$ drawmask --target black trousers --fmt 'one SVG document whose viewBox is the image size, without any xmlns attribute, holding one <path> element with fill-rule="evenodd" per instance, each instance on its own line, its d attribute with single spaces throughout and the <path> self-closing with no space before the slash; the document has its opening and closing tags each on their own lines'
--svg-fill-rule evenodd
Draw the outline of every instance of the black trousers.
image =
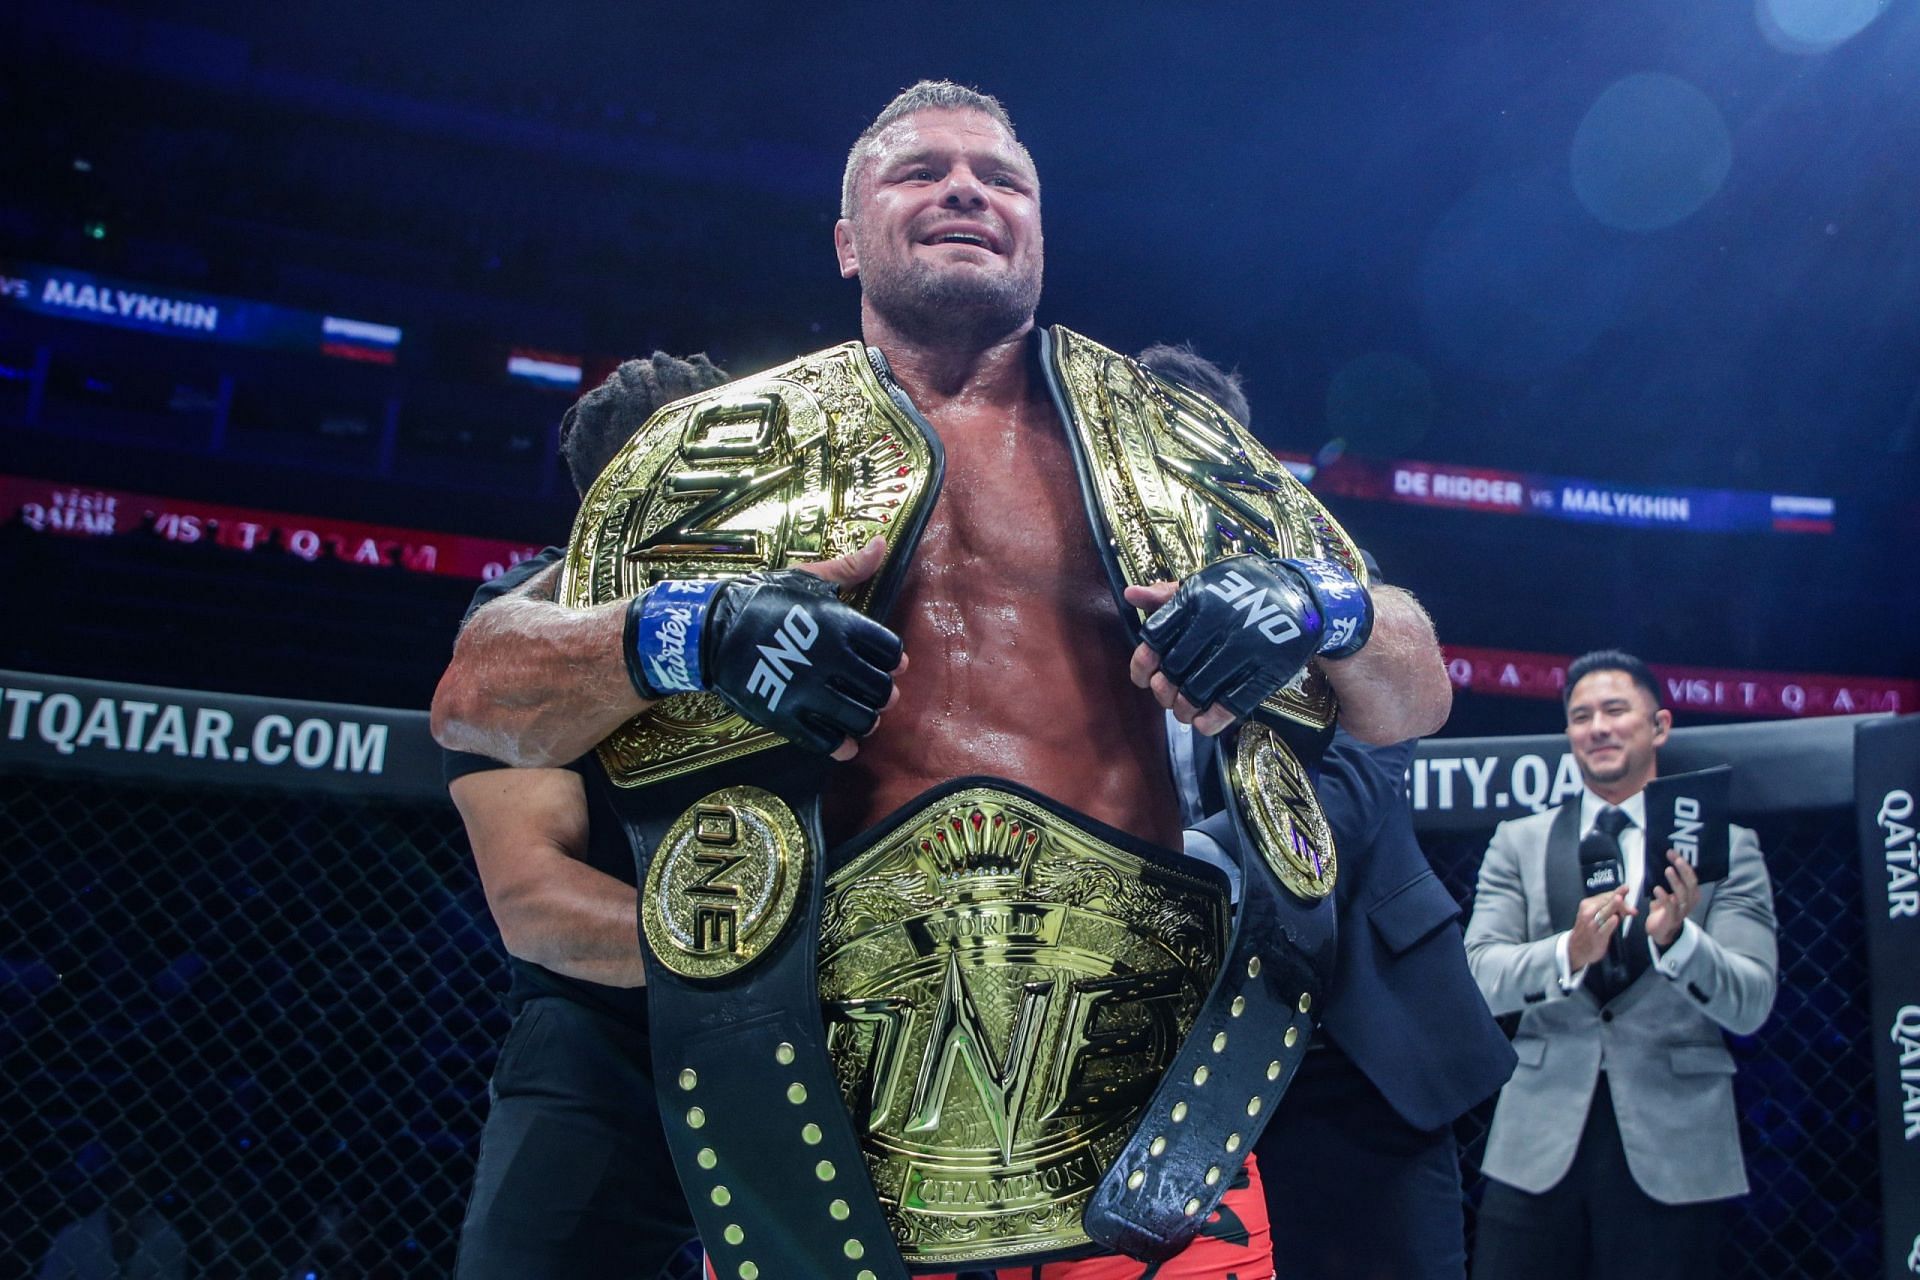
<svg viewBox="0 0 1920 1280">
<path fill-rule="evenodd" d="M 1607 1080 L 1602 1074 L 1572 1166 L 1560 1183 L 1537 1196 L 1489 1179 L 1477 1222 L 1473 1280 L 1711 1280 L 1717 1274 L 1727 1201 L 1710 1201 L 1672 1206 L 1653 1199 L 1640 1189 L 1628 1168 Z"/>
<path fill-rule="evenodd" d="M 1332 1044 L 1310 1051 L 1256 1149 L 1269 1207 L 1278 1280 L 1463 1280 L 1465 1275 L 1464 1212 L 1456 1144 L 1451 1128 L 1425 1132 L 1408 1125 L 1345 1054 Z"/>
<path fill-rule="evenodd" d="M 491 1105 L 459 1248 L 457 1276 L 464 1280 L 654 1280 L 666 1262 L 695 1232 L 666 1148 L 652 1082 L 646 1031 L 562 997 L 537 997 L 526 1002 L 505 1040 L 490 1087 Z"/>
</svg>

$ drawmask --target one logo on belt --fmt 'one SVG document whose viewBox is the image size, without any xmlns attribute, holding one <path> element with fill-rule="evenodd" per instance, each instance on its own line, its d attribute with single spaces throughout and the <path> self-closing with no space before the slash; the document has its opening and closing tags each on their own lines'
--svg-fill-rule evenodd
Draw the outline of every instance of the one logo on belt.
<svg viewBox="0 0 1920 1280">
<path fill-rule="evenodd" d="M 1064 1019 L 1052 1020 L 1058 983 L 1048 980 L 1023 982 L 1004 1050 L 994 1061 L 991 1035 L 981 1017 L 974 992 L 962 974 L 959 950 L 950 951 L 908 1097 L 899 1056 L 902 1045 L 922 1038 L 915 1026 L 921 1013 L 909 999 L 836 1001 L 828 1012 L 849 1024 L 868 1023 L 875 1030 L 864 1064 L 866 1126 L 869 1133 L 885 1130 L 906 1101 L 906 1133 L 929 1136 L 953 1125 L 945 1115 L 956 1078 L 967 1083 L 965 1114 L 986 1120 L 1004 1167 L 1012 1166 L 1024 1115 L 1041 1124 L 1066 1116 L 1142 1105 L 1150 1095 L 1166 1062 L 1144 1060 L 1139 1071 L 1122 1075 L 1111 1070 L 1114 1059 L 1132 1055 L 1165 1058 L 1177 1036 L 1169 1011 L 1151 1007 L 1179 996 L 1182 984 L 1177 971 L 1074 980 L 1066 986 Z"/>
<path fill-rule="evenodd" d="M 778 940 L 794 913 L 805 868 L 806 838 L 790 809 L 774 794 L 754 787 L 732 787 L 713 792 L 683 814 L 666 833 L 649 864 L 641 900 L 641 923 L 654 958 L 673 972 L 689 978 L 720 978 L 748 967 Z"/>
<path fill-rule="evenodd" d="M 1171 1062 L 1219 968 L 1226 927 L 1224 895 L 1217 887 L 1122 852 L 1017 797 L 986 786 L 947 796 L 852 857 L 828 882 L 821 914 L 819 978 L 830 1054 L 903 1256 L 914 1263 L 963 1263 L 1083 1245 L 1085 1206 Z"/>
</svg>

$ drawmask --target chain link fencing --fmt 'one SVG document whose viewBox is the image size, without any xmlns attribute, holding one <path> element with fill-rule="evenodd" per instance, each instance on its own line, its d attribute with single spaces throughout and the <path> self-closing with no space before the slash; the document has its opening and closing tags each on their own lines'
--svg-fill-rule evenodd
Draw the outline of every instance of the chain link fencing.
<svg viewBox="0 0 1920 1280">
<path fill-rule="evenodd" d="M 0 1274 L 33 1276 L 59 1236 L 102 1222 L 181 1257 L 184 1276 L 327 1279 L 449 1276 L 487 1102 L 486 1083 L 507 1022 L 501 1003 L 507 971 L 456 816 L 446 803 L 0 771 L 0 1188 L 15 1209 L 0 1242 Z M 1773 1017 L 1757 1035 L 1735 1039 L 1738 1096 L 1753 1193 L 1739 1203 L 1724 1274 L 1732 1278 L 1869 1275 L 1877 1262 L 1880 1218 L 1859 869 L 1847 811 L 1789 814 L 1760 825 L 1781 919 L 1781 986 Z M 1469 903 L 1485 832 L 1429 834 L 1434 867 L 1461 901 Z M 1461 1121 L 1469 1209 L 1479 1198 L 1478 1160 L 1492 1106 Z M 694 1253 L 670 1266 L 668 1280 L 698 1276 Z"/>
</svg>

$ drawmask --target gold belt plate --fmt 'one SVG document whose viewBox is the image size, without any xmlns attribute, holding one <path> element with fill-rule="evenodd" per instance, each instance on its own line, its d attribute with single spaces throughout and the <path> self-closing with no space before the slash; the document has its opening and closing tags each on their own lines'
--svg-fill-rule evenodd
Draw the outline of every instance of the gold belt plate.
<svg viewBox="0 0 1920 1280">
<path fill-rule="evenodd" d="M 1180 579 L 1227 555 L 1251 551 L 1278 558 L 1332 558 L 1365 583 L 1367 574 L 1356 546 L 1310 492 L 1246 429 L 1210 401 L 1155 376 L 1134 361 L 1066 329 L 1050 329 L 1055 370 L 1124 578 L 1133 586 Z M 1301 676 L 1262 704 L 1267 711 L 1321 730 L 1334 723 L 1338 707 L 1332 688 L 1316 664 L 1309 664 Z"/>
<path fill-rule="evenodd" d="M 1307 772 L 1281 737 L 1267 726 L 1251 720 L 1239 728 L 1229 775 L 1235 796 L 1268 867 L 1286 888 L 1304 900 L 1320 900 L 1333 892 L 1338 874 L 1337 854 L 1332 833 Z"/>
<path fill-rule="evenodd" d="M 709 793 L 679 817 L 655 848 L 640 895 L 640 922 L 656 961 L 686 979 L 714 979 L 729 976 L 753 964 L 778 941 L 795 913 L 809 865 L 807 837 L 791 809 L 775 794 L 752 786 L 735 786 Z"/>
<path fill-rule="evenodd" d="M 991 786 L 948 794 L 905 822 L 828 879 L 821 924 L 819 981 L 831 1057 L 876 1189 L 908 1263 L 953 1265 L 1070 1249 L 1088 1243 L 1081 1219 L 1088 1198 L 1121 1148 L 1195 1019 L 1223 959 L 1230 907 L 1220 885 L 1115 847 L 1029 799 Z"/>
<path fill-rule="evenodd" d="M 859 343 L 848 343 L 665 406 L 616 454 L 583 499 L 564 564 L 558 599 L 573 607 L 589 607 L 631 597 L 660 579 L 729 577 L 758 570 L 798 567 L 859 549 L 878 534 L 892 556 L 929 493 L 934 474 L 934 453 L 916 421 L 886 393 Z M 610 777 L 618 785 L 637 788 L 780 744 L 782 738 L 737 716 L 714 694 L 694 693 L 667 697 L 608 737 L 598 751 Z M 884 570 L 842 597 L 868 611 Z"/>
</svg>

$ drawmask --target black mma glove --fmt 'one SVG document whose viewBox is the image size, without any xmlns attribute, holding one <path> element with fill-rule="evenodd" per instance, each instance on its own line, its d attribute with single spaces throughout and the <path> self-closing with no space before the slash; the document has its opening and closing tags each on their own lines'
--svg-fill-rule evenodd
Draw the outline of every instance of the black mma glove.
<svg viewBox="0 0 1920 1280">
<path fill-rule="evenodd" d="M 903 644 L 895 634 L 838 599 L 832 583 L 797 569 L 754 573 L 727 580 L 667 580 L 656 584 L 628 604 L 625 647 L 628 673 L 638 694 L 651 701 L 679 692 L 712 691 L 746 719 L 808 749 L 831 754 L 847 736 L 858 738 L 872 731 L 893 690 L 891 672 L 900 662 Z"/>
<path fill-rule="evenodd" d="M 1217 703 L 1243 719 L 1270 695 L 1293 679 L 1316 653 L 1337 658 L 1351 656 L 1365 644 L 1372 626 L 1372 604 L 1366 589 L 1342 567 L 1328 560 L 1275 560 L 1245 553 L 1210 564 L 1181 581 L 1173 598 L 1145 621 L 1141 638 L 1160 656 L 1161 671 L 1199 711 Z"/>
</svg>

